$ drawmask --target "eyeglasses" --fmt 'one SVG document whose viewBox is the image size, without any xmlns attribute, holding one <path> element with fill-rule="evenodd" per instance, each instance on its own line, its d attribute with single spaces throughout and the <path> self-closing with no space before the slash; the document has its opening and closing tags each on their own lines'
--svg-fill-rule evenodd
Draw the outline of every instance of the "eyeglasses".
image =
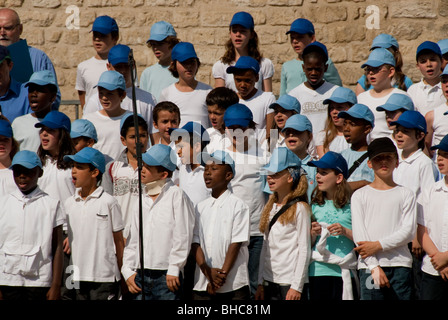
<svg viewBox="0 0 448 320">
<path fill-rule="evenodd" d="M 0 26 L 0 30 L 2 29 L 7 32 L 9 32 L 13 31 L 16 27 L 20 25 L 21 24 L 15 24 L 17 25 L 7 26 Z"/>
<path fill-rule="evenodd" d="M 367 74 L 371 73 L 376 74 L 380 72 L 380 70 L 381 72 L 384 66 L 382 65 L 383 66 L 376 67 L 372 67 L 368 66 L 364 68 L 364 69 L 366 73 Z"/>
</svg>

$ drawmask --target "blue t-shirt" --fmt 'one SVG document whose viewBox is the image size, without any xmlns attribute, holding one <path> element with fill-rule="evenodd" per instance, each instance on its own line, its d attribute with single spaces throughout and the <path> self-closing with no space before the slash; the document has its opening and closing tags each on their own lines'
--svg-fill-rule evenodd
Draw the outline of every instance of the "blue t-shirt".
<svg viewBox="0 0 448 320">
<path fill-rule="evenodd" d="M 350 176 L 347 180 L 348 182 L 365 180 L 373 183 L 374 177 L 374 173 L 372 169 L 368 167 L 367 160 L 369 159 L 365 158 L 364 160 L 358 167 Z M 355 151 L 350 148 L 341 151 L 341 154 L 347 162 L 348 167 L 349 171 L 354 162 L 359 159 L 359 158 L 368 151 Z"/>
<path fill-rule="evenodd" d="M 311 206 L 312 212 L 317 222 L 324 222 L 330 225 L 336 223 L 340 223 L 342 226 L 351 230 L 352 226 L 350 204 L 346 204 L 343 208 L 336 208 L 334 205 L 332 200 L 326 200 L 323 205 L 313 204 Z M 352 251 L 354 247 L 354 242 L 346 237 L 344 236 L 331 236 L 327 238 L 326 249 L 332 253 L 340 257 L 343 257 Z M 309 270 L 309 276 L 334 276 L 341 277 L 341 269 L 338 265 L 314 261 L 310 263 Z M 315 243 L 319 242 L 320 236 L 318 236 Z M 315 245 L 312 250 L 316 250 Z"/>
</svg>

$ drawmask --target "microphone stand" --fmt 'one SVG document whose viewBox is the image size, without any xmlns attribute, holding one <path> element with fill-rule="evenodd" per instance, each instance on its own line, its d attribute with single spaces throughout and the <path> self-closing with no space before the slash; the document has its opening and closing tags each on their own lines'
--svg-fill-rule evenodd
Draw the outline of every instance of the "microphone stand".
<svg viewBox="0 0 448 320">
<path fill-rule="evenodd" d="M 140 139 L 138 120 L 138 116 L 136 99 L 135 92 L 136 66 L 133 54 L 133 50 L 131 48 L 129 55 L 129 63 L 131 72 L 132 88 L 133 117 L 136 137 L 136 150 L 137 158 L 138 170 L 139 204 L 139 232 L 140 266 L 141 282 L 142 296 L 142 300 L 145 300 L 144 285 L 144 261 L 143 238 L 143 225 L 142 202 L 142 184 L 141 180 L 142 162 L 142 145 Z"/>
</svg>

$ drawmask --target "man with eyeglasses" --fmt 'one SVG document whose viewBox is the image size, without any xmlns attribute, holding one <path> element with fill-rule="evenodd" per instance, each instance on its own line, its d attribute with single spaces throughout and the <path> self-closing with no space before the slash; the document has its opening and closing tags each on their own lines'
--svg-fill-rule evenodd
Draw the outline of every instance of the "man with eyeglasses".
<svg viewBox="0 0 448 320">
<path fill-rule="evenodd" d="M 17 12 L 8 8 L 0 8 L 0 45 L 7 47 L 8 46 L 21 40 L 21 36 L 23 31 L 23 26 L 20 20 L 20 18 Z M 33 72 L 44 70 L 51 70 L 56 75 L 56 73 L 53 64 L 50 59 L 42 50 L 29 46 L 29 51 L 33 68 Z M 59 89 L 58 90 L 57 97 L 52 107 L 56 111 L 59 107 L 61 96 Z"/>
</svg>

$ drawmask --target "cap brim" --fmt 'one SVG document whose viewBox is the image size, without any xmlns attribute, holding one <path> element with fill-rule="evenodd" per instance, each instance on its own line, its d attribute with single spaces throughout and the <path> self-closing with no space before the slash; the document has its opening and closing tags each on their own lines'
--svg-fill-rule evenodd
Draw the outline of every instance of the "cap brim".
<svg viewBox="0 0 448 320">
<path fill-rule="evenodd" d="M 376 107 L 376 110 L 379 111 L 395 111 L 400 109 L 404 109 L 403 107 L 395 105 L 384 105 Z"/>
<path fill-rule="evenodd" d="M 53 129 L 65 128 L 60 123 L 56 123 L 51 121 L 43 121 L 38 123 L 37 123 L 33 126 L 36 128 L 47 127 Z"/>
</svg>

